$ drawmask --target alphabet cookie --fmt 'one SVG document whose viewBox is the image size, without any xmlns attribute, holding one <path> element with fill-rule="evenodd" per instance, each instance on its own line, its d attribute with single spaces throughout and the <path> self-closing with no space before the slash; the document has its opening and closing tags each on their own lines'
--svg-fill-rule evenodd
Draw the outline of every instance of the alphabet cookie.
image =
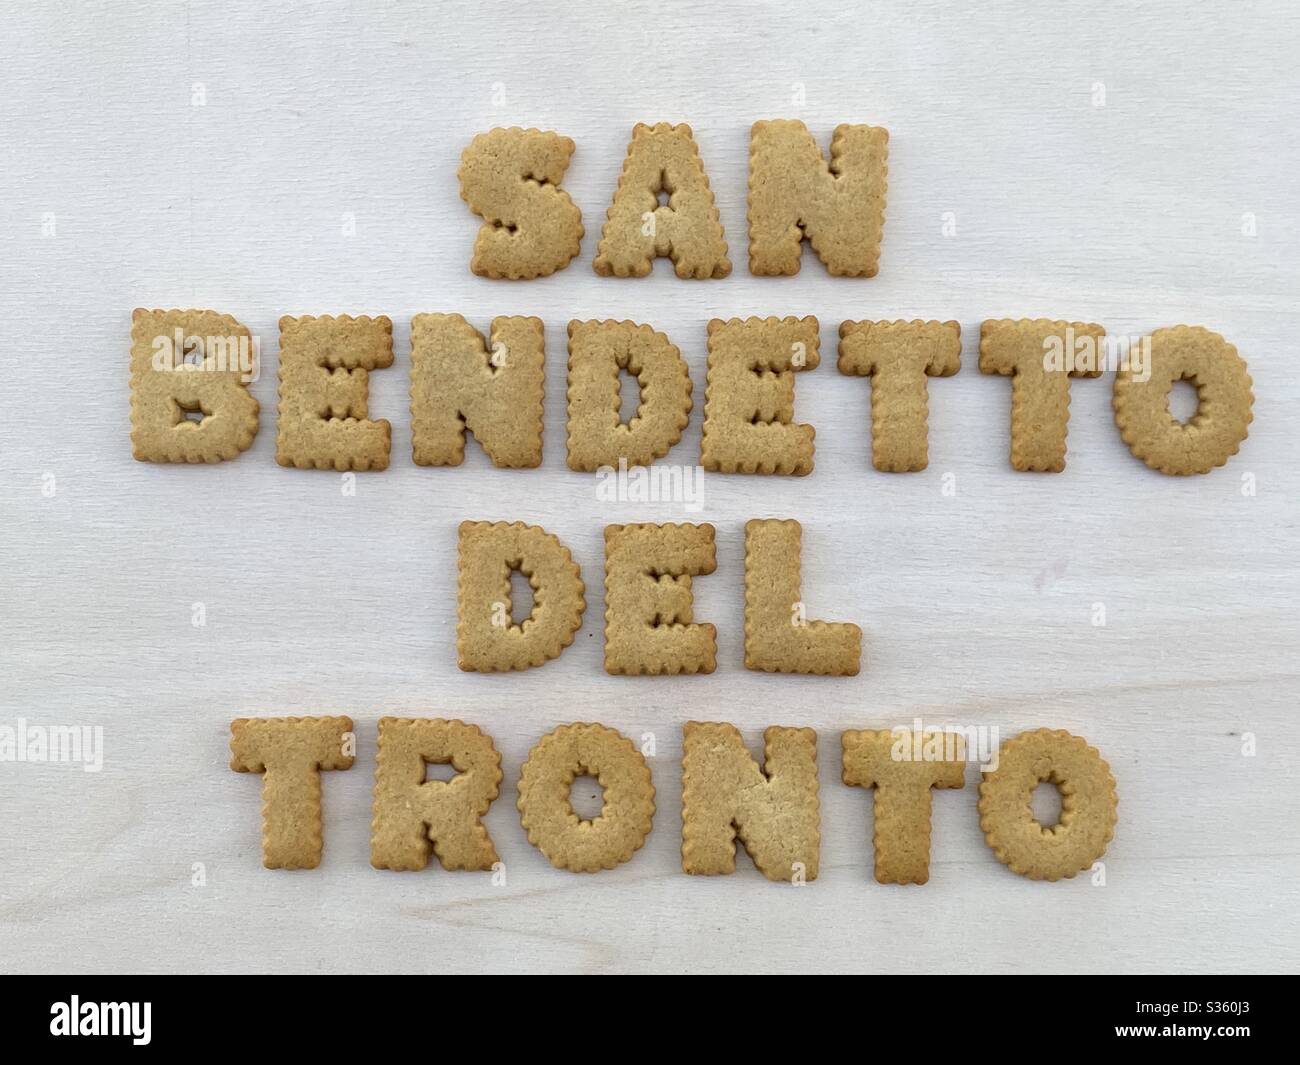
<svg viewBox="0 0 1300 1065">
<path fill-rule="evenodd" d="M 678 278 L 724 278 L 732 271 L 719 213 L 689 125 L 661 123 L 651 126 L 639 123 L 634 128 L 623 170 L 604 225 L 593 266 L 597 275 L 640 278 L 650 273 L 655 257 L 670 256 Z"/>
<path fill-rule="evenodd" d="M 960 369 L 961 342 L 958 322 L 918 321 L 846 321 L 841 324 L 838 369 L 841 374 L 870 377 L 871 381 L 871 451 L 874 468 L 886 472 L 904 472 L 924 470 L 928 463 L 928 376 L 952 376 Z"/>
<path fill-rule="evenodd" d="M 420 466 L 458 466 L 464 459 L 466 431 L 472 432 L 495 466 L 507 468 L 536 468 L 542 460 L 544 384 L 544 326 L 536 317 L 496 317 L 492 322 L 489 344 L 460 314 L 417 314 L 411 321 L 411 424 L 413 459 Z"/>
<path fill-rule="evenodd" d="M 426 867 L 431 848 L 444 868 L 451 870 L 488 870 L 499 860 L 482 819 L 498 793 L 502 776 L 500 756 L 491 738 L 477 727 L 458 720 L 383 718 L 379 719 L 370 861 L 378 869 L 418 870 Z M 429 764 L 450 764 L 457 772 L 450 781 L 425 779 Z"/>
<path fill-rule="evenodd" d="M 596 872 L 626 862 L 642 846 L 653 824 L 655 791 L 649 769 L 640 751 L 623 735 L 598 723 L 564 725 L 547 734 L 531 751 L 521 773 L 517 805 L 529 842 L 539 848 L 554 867 L 580 872 Z M 599 816 L 590 821 L 579 818 L 569 801 L 572 784 L 579 775 L 592 775 L 604 789 L 604 804 Z"/>
<path fill-rule="evenodd" d="M 794 374 L 818 366 L 819 323 L 816 317 L 712 320 L 708 324 L 708 369 L 700 462 L 707 471 L 806 475 L 813 467 L 815 429 L 811 425 L 794 423 Z"/>
<path fill-rule="evenodd" d="M 1153 469 L 1172 475 L 1203 474 L 1227 462 L 1247 437 L 1253 406 L 1252 381 L 1237 350 L 1221 336 L 1202 327 L 1183 325 L 1157 330 L 1151 335 L 1149 376 L 1143 381 L 1131 366 L 1120 368 L 1116 375 L 1113 400 L 1116 423 L 1131 452 Z M 1185 425 L 1170 414 L 1169 393 L 1175 381 L 1188 379 L 1196 388 L 1200 399 L 1197 412 Z"/>
<path fill-rule="evenodd" d="M 277 462 L 283 466 L 339 470 L 384 470 L 388 466 L 391 434 L 388 420 L 368 421 L 368 372 L 393 364 L 391 322 L 388 317 L 325 316 L 281 317 Z"/>
<path fill-rule="evenodd" d="M 466 522 L 459 526 L 459 576 L 457 646 L 460 670 L 485 672 L 519 670 L 535 667 L 558 655 L 571 643 L 585 612 L 585 589 L 578 566 L 559 539 L 542 528 L 516 523 Z M 528 579 L 534 594 L 532 613 L 518 625 L 511 617 L 510 572 L 519 571 Z"/>
<path fill-rule="evenodd" d="M 845 785 L 873 789 L 875 877 L 879 883 L 923 884 L 928 881 L 933 788 L 963 788 L 966 759 L 961 736 L 930 731 L 914 736 L 909 730 L 852 731 L 842 733 L 843 763 L 842 778 Z M 915 759 L 912 750 L 930 751 L 937 748 L 938 757 Z M 946 749 L 949 738 L 952 742 L 951 752 Z"/>
<path fill-rule="evenodd" d="M 859 672 L 861 631 L 857 624 L 814 621 L 807 619 L 800 586 L 801 525 L 795 520 L 770 520 L 747 521 L 745 528 L 745 664 L 747 669 L 771 672 L 852 676 Z"/>
<path fill-rule="evenodd" d="M 629 321 L 570 321 L 569 325 L 568 402 L 568 466 L 575 471 L 596 471 L 603 467 L 647 465 L 670 450 L 679 441 L 692 409 L 692 385 L 685 359 L 664 334 Z M 625 423 L 620 420 L 620 372 L 624 369 L 636 377 L 640 388 L 640 402 L 636 413 Z"/>
<path fill-rule="evenodd" d="M 1011 465 L 1019 471 L 1061 472 L 1065 465 L 1071 377 L 1098 377 L 1102 371 L 1092 360 L 1076 361 L 1075 350 L 1078 340 L 1095 346 L 1106 333 L 1101 325 L 1037 319 L 983 321 L 981 331 L 979 366 L 981 373 L 1012 376 L 1011 445 Z M 1061 367 L 1048 368 L 1053 349 L 1064 351 L 1065 361 Z"/>
<path fill-rule="evenodd" d="M 131 435 L 134 457 L 139 461 L 160 462 L 214 463 L 230 459 L 250 447 L 258 428 L 259 403 L 248 393 L 246 380 L 254 370 L 257 353 L 247 328 L 231 317 L 209 310 L 135 310 L 132 314 L 130 363 Z"/>
<path fill-rule="evenodd" d="M 683 728 L 682 797 L 683 834 L 682 869 L 690 874 L 729 874 L 734 872 L 737 835 L 760 871 L 770 880 L 815 879 L 819 869 L 820 819 L 815 733 L 812 729 L 771 727 L 764 731 L 764 764 L 761 769 L 749 753 L 738 730 L 732 724 L 689 722 Z"/>
<path fill-rule="evenodd" d="M 751 130 L 748 212 L 750 270 L 753 275 L 794 275 L 799 272 L 803 239 L 807 239 L 832 276 L 871 277 L 877 274 L 883 226 L 888 166 L 888 131 L 881 127 L 841 124 L 834 129 L 829 163 L 802 122 L 796 120 L 756 121 Z"/>
<path fill-rule="evenodd" d="M 981 829 L 998 860 L 1020 875 L 1036 880 L 1071 878 L 1101 857 L 1113 836 L 1117 818 L 1116 784 L 1107 764 L 1083 738 L 1061 730 L 1041 729 L 1019 735 L 1001 745 L 997 769 L 983 774 L 978 803 Z M 1056 784 L 1062 798 L 1059 824 L 1046 828 L 1035 819 L 1031 805 L 1032 792 L 1044 781 Z"/>
<path fill-rule="evenodd" d="M 333 717 L 241 718 L 231 722 L 231 768 L 238 772 L 262 773 L 263 864 L 270 869 L 309 869 L 318 867 L 323 852 L 320 771 L 349 769 L 353 763 L 353 722 L 346 716 Z"/>
<path fill-rule="evenodd" d="M 712 673 L 716 665 L 716 628 L 711 624 L 695 624 L 693 618 L 692 575 L 713 573 L 716 563 L 713 525 L 668 524 L 662 525 L 609 525 L 605 531 L 606 565 L 606 598 L 605 667 L 607 673 L 629 675 L 651 674 Z"/>
<path fill-rule="evenodd" d="M 584 233 L 580 210 L 560 186 L 576 145 L 569 138 L 535 129 L 494 129 L 475 137 L 463 153 L 458 174 L 461 196 L 473 212 L 485 220 L 475 240 L 471 269 L 476 275 L 498 279 L 529 279 L 548 275 L 566 266 L 578 254 Z"/>
</svg>

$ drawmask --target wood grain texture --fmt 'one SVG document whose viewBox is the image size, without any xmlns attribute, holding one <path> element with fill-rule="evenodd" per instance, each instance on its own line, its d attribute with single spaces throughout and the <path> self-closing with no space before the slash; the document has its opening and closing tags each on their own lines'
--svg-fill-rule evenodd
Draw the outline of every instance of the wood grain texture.
<svg viewBox="0 0 1300 1065">
<path fill-rule="evenodd" d="M 0 314 L 5 372 L 0 445 L 0 723 L 103 725 L 104 770 L 0 762 L 0 967 L 9 970 L 1008 971 L 1291 970 L 1300 965 L 1300 791 L 1293 782 L 1300 637 L 1296 446 L 1297 226 L 1300 12 L 1291 3 L 1103 5 L 780 3 L 498 4 L 115 4 L 75 18 L 46 5 L 10 5 L 3 16 Z M 698 461 L 707 319 L 751 314 L 819 316 L 823 365 L 798 378 L 796 416 L 817 426 L 816 470 L 808 478 L 707 477 L 704 509 L 598 502 L 594 479 L 564 464 L 565 332 L 569 318 L 633 318 L 665 331 L 690 362 L 698 406 L 670 462 Z M 872 882 L 870 795 L 840 784 L 839 732 L 908 722 L 1067 727 L 1099 746 L 1118 780 L 1120 819 L 1103 886 L 1029 883 L 999 866 L 978 832 L 975 786 L 935 794 L 930 884 L 906 889 Z M 1099 322 L 1124 335 L 1187 322 L 1221 331 L 1248 360 L 1257 398 L 1250 438 L 1226 468 L 1191 480 L 1161 477 L 1127 454 L 1110 416 L 1110 377 L 1074 382 L 1067 469 L 1060 476 L 1013 473 L 1008 463 L 1009 382 L 976 372 L 979 321 L 1024 315 Z M 766 882 L 742 856 L 735 876 L 703 880 L 680 873 L 680 727 L 689 718 L 733 721 L 756 751 L 765 725 L 815 726 L 819 734 L 824 843 L 819 881 L 802 889 Z M 744 268 L 747 129 L 760 117 L 801 117 L 824 145 L 840 121 L 890 128 L 889 198 L 879 277 L 832 279 L 807 251 L 799 277 L 753 279 Z M 407 404 L 410 316 L 457 311 L 485 331 L 493 315 L 539 315 L 547 325 L 546 451 L 540 471 L 494 470 L 475 443 L 459 470 L 412 465 Z M 207 306 L 236 316 L 264 340 L 261 431 L 249 453 L 215 468 L 134 463 L 128 435 L 128 319 L 134 307 Z M 367 863 L 376 720 L 385 714 L 462 716 L 494 735 L 507 777 L 486 822 L 508 871 L 504 887 L 473 874 L 376 872 Z M 456 525 L 464 518 L 536 522 L 564 538 L 582 567 L 590 599 L 583 629 L 560 660 L 520 676 L 461 675 L 454 663 Z M 658 815 L 646 848 L 617 870 L 586 877 L 555 870 L 525 840 L 514 806 L 520 764 L 541 733 L 575 719 L 654 736 Z M 343 494 L 339 475 L 280 469 L 274 462 L 276 320 L 281 314 L 389 314 L 397 362 L 372 376 L 371 414 L 393 421 L 393 465 Z M 621 678 L 601 672 L 603 527 L 610 522 L 708 520 L 718 527 L 718 571 L 695 581 L 698 618 L 718 625 L 718 671 L 709 677 Z M 583 253 L 567 270 L 535 283 L 488 282 L 468 272 L 476 223 L 456 194 L 457 157 L 473 134 L 499 124 L 555 129 L 578 142 L 565 185 L 585 214 Z M 643 281 L 597 278 L 590 263 L 634 123 L 663 120 L 692 124 L 738 269 L 725 281 L 679 282 L 665 259 Z M 348 713 L 361 731 L 356 767 L 325 776 L 325 857 L 319 870 L 289 874 L 260 868 L 259 780 L 227 769 L 229 720 L 242 715 Z M 894 476 L 870 468 L 867 383 L 834 372 L 834 340 L 841 319 L 919 317 L 962 322 L 963 370 L 930 383 L 930 469 Z M 857 621 L 865 630 L 863 672 L 853 679 L 764 676 L 742 669 L 742 526 L 749 517 L 795 517 L 804 524 L 803 586 L 811 617 Z"/>
</svg>

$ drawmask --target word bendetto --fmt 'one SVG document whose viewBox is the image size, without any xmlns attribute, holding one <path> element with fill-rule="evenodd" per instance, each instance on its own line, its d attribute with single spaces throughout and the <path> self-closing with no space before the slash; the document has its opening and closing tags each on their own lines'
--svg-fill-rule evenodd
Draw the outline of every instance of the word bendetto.
<svg viewBox="0 0 1300 1065">
<path fill-rule="evenodd" d="M 1227 462 L 1247 435 L 1254 398 L 1245 362 L 1224 338 L 1202 327 L 1176 326 L 1108 346 L 1101 325 L 1047 320 L 990 320 L 981 326 L 979 370 L 1012 378 L 1011 463 L 1016 470 L 1060 472 L 1065 465 L 1071 379 L 1096 377 L 1114 367 L 1114 410 L 1118 429 L 1133 454 L 1164 474 L 1204 473 Z M 534 317 L 497 317 L 486 338 L 458 314 L 417 314 L 412 321 L 410 408 L 413 462 L 424 467 L 460 465 L 470 431 L 498 468 L 536 468 L 543 457 L 544 324 Z M 131 354 L 131 434 L 136 458 L 144 461 L 205 463 L 231 459 L 250 446 L 258 430 L 258 402 L 246 391 L 259 369 L 248 329 L 231 317 L 211 310 L 135 310 Z M 571 321 L 568 328 L 567 464 L 578 472 L 648 465 L 678 444 L 693 409 L 694 385 L 678 346 L 650 326 L 623 321 Z M 709 472 L 805 475 L 814 465 L 814 427 L 794 421 L 795 375 L 819 366 L 819 322 L 808 317 L 713 320 L 707 326 L 707 370 L 700 463 Z M 285 467 L 380 471 L 390 464 L 390 423 L 368 417 L 368 374 L 393 364 L 392 325 L 388 317 L 282 317 L 276 461 Z M 926 469 L 930 377 L 949 377 L 960 370 L 960 328 L 955 321 L 845 321 L 840 327 L 838 370 L 845 376 L 870 378 L 871 461 L 882 472 L 911 472 Z M 1184 424 L 1169 412 L 1169 391 L 1178 380 L 1190 380 L 1199 392 L 1199 410 Z M 637 377 L 642 397 L 633 417 L 620 421 L 620 376 L 624 371 Z"/>
</svg>

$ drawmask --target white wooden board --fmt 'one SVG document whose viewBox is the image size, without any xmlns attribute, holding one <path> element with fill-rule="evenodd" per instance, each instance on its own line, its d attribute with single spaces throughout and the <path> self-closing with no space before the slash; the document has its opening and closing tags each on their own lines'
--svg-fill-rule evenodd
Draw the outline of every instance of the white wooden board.
<svg viewBox="0 0 1300 1065">
<path fill-rule="evenodd" d="M 0 724 L 103 726 L 104 768 L 0 762 L 0 967 L 7 971 L 1011 971 L 1294 970 L 1300 960 L 1300 791 L 1294 783 L 1300 578 L 1297 571 L 1296 306 L 1300 10 L 1288 3 L 1107 5 L 776 3 L 481 4 L 117 4 L 75 15 L 50 5 L 7 5 L 1 17 L 0 299 L 4 394 L 0 446 Z M 568 472 L 563 457 L 566 321 L 626 317 L 662 328 L 685 352 L 702 402 L 706 320 L 745 314 L 816 314 L 822 322 L 822 367 L 798 378 L 798 417 L 817 426 L 816 472 L 804 479 L 708 477 L 704 509 L 598 502 L 593 478 Z M 974 787 L 936 795 L 931 883 L 887 888 L 872 881 L 870 795 L 840 784 L 840 730 L 926 722 L 1069 728 L 1101 748 L 1118 778 L 1121 817 L 1104 884 L 1024 881 L 998 864 L 980 836 Z M 1249 361 L 1257 398 L 1250 438 L 1227 468 L 1186 481 L 1154 474 L 1129 455 L 1112 424 L 1109 378 L 1074 384 L 1067 471 L 1055 476 L 1014 473 L 1008 463 L 1009 383 L 975 369 L 981 319 L 1041 315 L 1099 322 L 1124 335 L 1187 321 L 1222 331 Z M 768 884 L 742 855 L 735 876 L 701 880 L 680 872 L 680 724 L 692 718 L 734 721 L 757 750 L 767 724 L 810 725 L 819 731 L 823 818 L 822 877 L 805 888 Z M 871 122 L 891 129 L 888 217 L 881 273 L 873 281 L 831 279 L 808 251 L 798 278 L 754 279 L 744 267 L 747 130 L 758 117 L 801 117 L 826 145 L 837 122 Z M 540 471 L 496 471 L 475 444 L 459 470 L 412 465 L 407 402 L 410 315 L 434 310 L 543 317 L 548 343 L 546 458 Z M 261 432 L 250 452 L 220 467 L 166 467 L 131 460 L 126 361 L 132 307 L 208 306 L 234 315 L 265 340 Z M 390 713 L 461 715 L 492 733 L 505 759 L 504 791 L 486 819 L 508 876 L 378 873 L 367 865 L 375 720 Z M 520 676 L 466 676 L 454 666 L 455 527 L 465 517 L 540 523 L 571 545 L 589 586 L 586 625 L 562 659 Z M 525 841 L 514 806 L 519 765 L 545 730 L 574 719 L 656 736 L 657 823 L 645 849 L 617 870 L 586 877 L 555 870 Z M 393 421 L 393 465 L 343 495 L 338 474 L 284 470 L 274 463 L 276 321 L 282 313 L 389 314 L 398 360 L 372 377 L 371 413 Z M 719 668 L 711 677 L 629 680 L 601 672 L 603 526 L 613 522 L 703 519 L 718 526 L 718 572 L 696 581 L 698 616 L 719 626 Z M 476 222 L 459 199 L 454 170 L 469 138 L 498 124 L 558 129 L 579 144 L 565 186 L 585 213 L 583 254 L 567 270 L 535 283 L 491 283 L 467 271 Z M 678 282 L 663 261 L 645 281 L 597 278 L 590 263 L 633 123 L 690 121 L 716 193 L 737 270 L 723 282 Z M 228 722 L 241 714 L 350 713 L 363 742 L 355 769 L 325 777 L 326 857 L 316 872 L 272 873 L 260 867 L 258 779 L 228 771 Z M 880 475 L 868 465 L 868 385 L 834 372 L 835 331 L 843 318 L 957 318 L 965 340 L 961 374 L 931 384 L 930 469 L 915 475 Z M 866 667 L 855 679 L 806 679 L 746 673 L 741 662 L 743 521 L 761 515 L 803 522 L 805 595 L 814 616 L 862 624 Z M 701 402 L 670 462 L 695 462 Z"/>
</svg>

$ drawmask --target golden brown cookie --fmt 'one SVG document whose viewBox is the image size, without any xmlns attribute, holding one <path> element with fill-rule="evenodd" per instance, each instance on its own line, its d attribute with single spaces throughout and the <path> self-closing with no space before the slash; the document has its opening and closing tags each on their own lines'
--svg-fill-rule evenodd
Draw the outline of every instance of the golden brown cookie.
<svg viewBox="0 0 1300 1065">
<path fill-rule="evenodd" d="M 499 793 L 502 762 L 491 738 L 475 726 L 457 720 L 384 718 L 379 719 L 371 844 L 371 864 L 378 869 L 415 870 L 426 868 L 431 847 L 445 870 L 490 870 L 499 859 L 482 819 Z M 451 780 L 426 780 L 427 766 L 450 764 L 457 772 Z"/>
<path fill-rule="evenodd" d="M 646 465 L 665 454 L 679 441 L 692 409 L 692 386 L 686 361 L 664 334 L 630 321 L 574 321 L 569 322 L 568 403 L 568 465 L 572 470 L 588 472 L 618 466 L 621 458 L 627 466 Z M 640 389 L 640 403 L 634 416 L 626 424 L 620 420 L 620 373 L 623 369 L 636 376 Z"/>
<path fill-rule="evenodd" d="M 1089 867 L 1104 854 L 1117 822 L 1117 798 L 1115 782 L 1108 765 L 1084 739 L 1064 731 L 1045 728 L 1021 734 L 1001 745 L 997 768 L 983 774 L 978 803 L 981 829 L 999 861 L 1019 874 L 1035 880 L 1070 878 Z M 1030 800 L 1036 787 L 1044 781 L 1056 784 L 1062 798 L 1059 824 L 1046 828 L 1035 819 Z"/>
<path fill-rule="evenodd" d="M 1113 405 L 1117 426 L 1130 451 L 1154 470 L 1173 475 L 1203 474 L 1226 463 L 1246 438 L 1253 415 L 1252 380 L 1236 348 L 1218 334 L 1198 326 L 1179 326 L 1156 330 L 1151 336 L 1149 378 L 1140 381 L 1132 366 L 1119 369 L 1114 383 Z M 1197 388 L 1200 403 L 1194 416 L 1185 425 L 1174 418 L 1169 409 L 1169 394 L 1175 381 L 1188 380 Z"/>
<path fill-rule="evenodd" d="M 841 374 L 871 377 L 871 405 L 872 459 L 875 469 L 886 472 L 920 471 L 927 467 L 928 376 L 951 376 L 959 371 L 961 350 L 960 327 L 957 322 L 915 321 L 846 321 L 841 324 L 838 367 Z"/>
<path fill-rule="evenodd" d="M 729 874 L 734 872 L 737 834 L 756 867 L 770 880 L 815 879 L 819 868 L 820 820 L 815 730 L 807 728 L 766 728 L 764 764 L 761 769 L 747 750 L 739 731 L 729 723 L 686 722 L 683 731 L 682 817 L 683 821 L 682 869 L 689 874 Z"/>
<path fill-rule="evenodd" d="M 614 867 L 629 860 L 643 844 L 650 831 L 655 810 L 655 791 L 645 759 L 632 742 L 615 730 L 593 723 L 563 725 L 543 737 L 530 753 L 521 771 L 517 805 L 529 842 L 540 849 L 554 867 L 577 872 L 593 872 Z M 581 775 L 593 776 L 604 790 L 602 813 L 591 821 L 579 819 L 569 800 L 573 781 Z"/>
<path fill-rule="evenodd" d="M 801 525 L 795 520 L 753 520 L 745 524 L 745 664 L 748 669 L 769 672 L 852 676 L 859 673 L 861 630 L 856 624 L 808 620 L 801 594 Z"/>
<path fill-rule="evenodd" d="M 213 463 L 231 459 L 250 446 L 258 430 L 259 403 L 248 393 L 246 380 L 255 368 L 256 350 L 248 329 L 233 318 L 210 310 L 137 310 L 132 311 L 132 343 L 130 357 L 131 431 L 134 458 L 141 461 L 161 462 Z"/>
<path fill-rule="evenodd" d="M 539 527 L 514 524 L 465 521 L 459 526 L 459 580 L 457 644 L 460 670 L 486 672 L 528 669 L 558 656 L 573 640 L 585 609 L 584 587 L 578 565 L 558 538 Z M 528 578 L 535 596 L 530 616 L 519 625 L 512 622 L 510 576 L 516 570 Z"/>
<path fill-rule="evenodd" d="M 932 788 L 963 788 L 966 759 L 962 736 L 928 731 L 917 737 L 907 730 L 859 731 L 848 730 L 842 734 L 844 785 L 873 789 L 875 877 L 879 883 L 923 884 L 928 881 L 931 830 Z M 922 751 L 938 750 L 939 758 L 912 758 L 919 738 Z M 953 757 L 948 758 L 950 737 Z"/>
<path fill-rule="evenodd" d="M 725 278 L 731 271 L 723 229 L 710 185 L 689 125 L 661 123 L 651 126 L 639 123 L 634 128 L 623 170 L 604 225 L 593 266 L 597 275 L 641 278 L 651 272 L 654 257 L 670 256 L 678 278 Z M 659 199 L 661 192 L 667 198 L 664 204 Z"/>
<path fill-rule="evenodd" d="M 460 314 L 417 314 L 412 320 L 411 385 L 411 431 L 414 463 L 423 466 L 457 466 L 464 458 L 466 431 L 472 432 L 497 468 L 536 468 L 542 460 L 544 382 L 544 323 L 536 317 L 498 317 L 493 319 L 489 344 Z"/>
<path fill-rule="evenodd" d="M 463 153 L 458 174 L 461 196 L 473 212 L 486 220 L 477 235 L 470 269 L 477 275 L 497 279 L 527 279 L 545 276 L 565 267 L 578 253 L 584 232 L 580 210 L 560 186 L 576 145 L 569 138 L 535 129 L 499 128 L 477 135 Z"/>
<path fill-rule="evenodd" d="M 813 470 L 815 430 L 812 426 L 794 423 L 794 374 L 819 365 L 819 325 L 816 317 L 711 320 L 708 325 L 707 385 L 701 448 L 701 463 L 707 471 L 805 475 Z"/>
<path fill-rule="evenodd" d="M 605 672 L 616 675 L 712 673 L 716 666 L 716 628 L 711 624 L 694 624 L 691 576 L 715 572 L 715 529 L 711 524 L 609 525 L 605 530 L 606 580 Z"/>
<path fill-rule="evenodd" d="M 280 322 L 279 418 L 276 459 L 281 466 L 339 470 L 384 470 L 388 466 L 391 434 L 388 420 L 368 420 L 368 372 L 393 364 L 391 321 L 386 315 L 375 318 L 344 316 L 281 317 Z"/>
<path fill-rule="evenodd" d="M 750 270 L 753 275 L 794 275 L 799 272 L 803 239 L 807 239 L 832 276 L 873 277 L 877 273 L 884 218 L 888 165 L 888 130 L 865 125 L 838 125 L 833 134 L 829 164 L 803 122 L 795 120 L 756 121 L 751 131 L 748 213 Z"/>
<path fill-rule="evenodd" d="M 982 373 L 1012 376 L 1011 443 L 1011 464 L 1016 470 L 1058 472 L 1064 470 L 1070 398 L 1070 377 L 1098 377 L 1102 369 L 1086 360 L 1076 360 L 1075 341 L 1096 346 L 1106 334 L 1103 325 L 1036 319 L 983 321 L 981 329 L 979 368 Z M 1066 358 L 1062 368 L 1048 368 L 1047 359 L 1052 350 L 1063 350 Z"/>
<path fill-rule="evenodd" d="M 345 770 L 353 766 L 353 722 L 346 716 L 330 717 L 242 718 L 231 721 L 231 768 L 236 771 L 262 773 L 263 865 L 270 869 L 308 869 L 318 867 L 323 852 L 320 772 L 324 770 Z"/>
</svg>

